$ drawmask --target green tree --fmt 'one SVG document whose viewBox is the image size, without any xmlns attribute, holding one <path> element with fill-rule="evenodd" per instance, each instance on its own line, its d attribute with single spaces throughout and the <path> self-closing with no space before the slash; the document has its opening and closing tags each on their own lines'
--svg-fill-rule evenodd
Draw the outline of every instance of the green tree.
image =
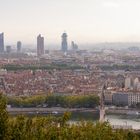
<svg viewBox="0 0 140 140">
<path fill-rule="evenodd" d="M 8 140 L 9 139 L 8 136 L 8 131 L 9 133 L 8 128 L 8 114 L 6 110 L 6 103 L 7 105 L 5 97 L 1 94 L 3 93 L 0 93 L 0 140 Z"/>
</svg>

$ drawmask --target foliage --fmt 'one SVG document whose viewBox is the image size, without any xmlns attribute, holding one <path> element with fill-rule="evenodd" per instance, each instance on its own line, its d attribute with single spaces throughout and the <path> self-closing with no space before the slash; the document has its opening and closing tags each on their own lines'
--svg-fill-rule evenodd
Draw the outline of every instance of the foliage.
<svg viewBox="0 0 140 140">
<path fill-rule="evenodd" d="M 0 140 L 3 140 L 7 138 L 8 128 L 8 124 L 7 126 L 8 122 L 8 114 L 5 108 L 6 108 L 6 103 L 7 105 L 5 97 L 1 95 L 3 94 L 0 93 Z"/>
<path fill-rule="evenodd" d="M 102 123 L 97 122 L 97 123 L 83 121 L 75 124 L 72 124 L 68 123 L 68 122 L 70 115 L 69 113 L 65 113 L 62 117 L 57 118 L 57 117 L 50 116 L 46 117 L 32 117 L 34 118 L 24 116 L 22 115 L 15 117 L 9 117 L 9 116 L 6 111 L 6 102 L 5 98 L 1 95 L 0 96 L 0 140 L 139 140 L 140 138 L 140 134 L 129 130 L 113 130 L 109 124 L 108 122 Z"/>
<path fill-rule="evenodd" d="M 127 65 L 125 64 L 121 65 L 116 64 L 112 65 L 103 65 L 99 67 L 103 70 L 110 70 L 108 71 L 113 70 L 140 70 L 140 65 Z"/>
<path fill-rule="evenodd" d="M 59 69 L 57 70 L 69 69 L 73 70 L 78 69 L 82 69 L 84 68 L 78 65 L 74 65 L 70 64 L 71 65 L 65 64 L 56 64 L 42 65 L 20 65 L 6 64 L 8 65 L 4 65 L 2 68 L 7 70 L 10 71 L 26 70 L 38 70 L 39 69 L 44 70 L 48 70 Z"/>
<path fill-rule="evenodd" d="M 102 123 L 96 122 L 98 123 L 87 122 L 83 121 L 76 124 L 71 124 L 67 123 L 67 119 L 63 119 L 68 117 L 66 113 L 62 118 L 48 117 L 38 117 L 30 118 L 23 116 L 19 116 L 15 118 L 11 118 L 11 120 L 9 124 L 8 125 L 11 131 L 10 136 L 10 140 L 139 140 L 139 138 L 138 134 L 134 133 L 133 131 L 127 130 L 112 130 L 112 129 L 108 122 Z"/>
<path fill-rule="evenodd" d="M 84 107 L 87 108 L 93 108 L 97 106 L 98 104 L 99 106 L 99 97 L 94 95 L 84 96 L 60 96 L 50 95 L 46 96 L 48 95 L 41 96 L 37 95 L 39 96 L 23 97 L 8 97 L 8 104 L 12 105 L 14 107 L 34 107 L 46 105 L 48 107 L 55 107 L 59 106 L 59 107 L 76 108 Z"/>
</svg>

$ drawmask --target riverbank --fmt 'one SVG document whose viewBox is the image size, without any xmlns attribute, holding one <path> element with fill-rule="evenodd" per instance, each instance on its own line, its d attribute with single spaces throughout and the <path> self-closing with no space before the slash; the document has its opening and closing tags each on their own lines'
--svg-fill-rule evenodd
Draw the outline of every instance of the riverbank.
<svg viewBox="0 0 140 140">
<path fill-rule="evenodd" d="M 28 113 L 26 114 L 31 113 L 40 113 L 40 114 L 56 112 L 57 113 L 72 112 L 99 112 L 99 109 L 83 108 L 65 108 L 57 107 L 54 107 L 50 108 L 7 108 L 7 111 L 11 114 L 17 114 L 26 113 L 24 114 Z M 110 109 L 106 109 L 106 114 L 119 114 L 128 115 L 126 114 L 133 115 L 140 115 L 140 110 L 136 109 L 131 109 L 115 108 L 114 109 L 108 108 Z"/>
<path fill-rule="evenodd" d="M 38 114 L 57 113 L 72 112 L 99 112 L 99 111 L 98 109 L 94 109 L 80 108 L 64 108 L 54 107 L 52 108 L 7 108 L 7 111 L 11 114 L 23 114 L 21 113 L 25 114 L 23 113 L 28 114 L 32 114 L 30 113 L 35 114 L 37 113 Z"/>
<path fill-rule="evenodd" d="M 140 110 L 138 109 L 132 109 L 128 108 L 130 109 L 116 108 L 112 109 L 108 108 L 110 109 L 106 109 L 106 114 L 116 114 L 129 115 L 140 115 Z"/>
<path fill-rule="evenodd" d="M 51 115 L 59 116 L 63 116 L 61 115 L 65 112 L 71 112 L 71 116 L 70 121 L 75 122 L 83 120 L 90 121 L 98 121 L 99 119 L 99 110 L 97 109 L 78 108 L 61 108 L 55 107 L 53 108 L 7 108 L 7 112 L 8 111 L 10 115 L 15 116 L 20 114 L 24 114 L 28 116 L 37 116 L 35 115 L 43 116 L 47 116 L 53 114 Z M 125 127 L 132 126 L 132 129 L 136 130 L 140 130 L 140 120 L 139 115 L 132 114 L 134 115 L 127 114 L 128 112 L 133 111 L 132 109 L 110 109 L 106 110 L 106 116 L 105 120 L 109 121 L 112 126 L 117 126 L 119 125 Z M 139 110 L 134 110 L 136 111 L 138 111 Z"/>
</svg>

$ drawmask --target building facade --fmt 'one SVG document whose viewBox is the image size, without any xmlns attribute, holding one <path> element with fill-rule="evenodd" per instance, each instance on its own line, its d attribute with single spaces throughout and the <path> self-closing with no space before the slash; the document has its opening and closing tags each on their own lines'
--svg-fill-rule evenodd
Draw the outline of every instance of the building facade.
<svg viewBox="0 0 140 140">
<path fill-rule="evenodd" d="M 105 104 L 112 104 L 113 101 L 112 100 L 113 94 L 111 93 L 106 93 L 104 96 L 105 100 Z"/>
<path fill-rule="evenodd" d="M 132 78 L 130 77 L 126 77 L 125 82 L 125 89 L 131 89 L 132 87 Z"/>
<path fill-rule="evenodd" d="M 38 35 L 37 38 L 37 56 L 42 56 L 44 53 L 44 37 L 43 37 L 40 35 Z"/>
<path fill-rule="evenodd" d="M 3 53 L 4 51 L 4 33 L 1 33 L 0 36 L 0 53 Z"/>
<path fill-rule="evenodd" d="M 128 94 L 126 93 L 114 93 L 113 96 L 113 104 L 117 106 L 128 106 Z"/>
<path fill-rule="evenodd" d="M 119 106 L 136 106 L 139 102 L 140 104 L 140 93 L 138 92 L 129 92 L 125 93 L 122 92 L 118 93 L 114 93 L 113 96 L 113 104 Z"/>
<path fill-rule="evenodd" d="M 75 41 L 72 41 L 71 44 L 71 49 L 75 51 L 78 50 L 78 45 L 73 42 Z"/>
<path fill-rule="evenodd" d="M 17 52 L 20 53 L 21 51 L 22 44 L 21 41 L 18 41 L 17 44 Z"/>
<path fill-rule="evenodd" d="M 11 53 L 11 46 L 6 46 L 6 53 Z"/>
<path fill-rule="evenodd" d="M 128 96 L 128 105 L 131 106 L 133 105 L 134 106 L 138 104 L 139 102 L 140 104 L 140 93 L 129 93 Z"/>
<path fill-rule="evenodd" d="M 65 33 L 63 33 L 61 37 L 62 37 L 61 49 L 63 52 L 67 52 L 68 48 L 67 38 L 67 34 Z"/>
</svg>

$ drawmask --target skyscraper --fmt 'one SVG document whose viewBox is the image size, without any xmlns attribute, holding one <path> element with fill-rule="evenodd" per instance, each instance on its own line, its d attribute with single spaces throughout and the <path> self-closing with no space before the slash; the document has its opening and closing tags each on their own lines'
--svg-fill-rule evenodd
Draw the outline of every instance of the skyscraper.
<svg viewBox="0 0 140 140">
<path fill-rule="evenodd" d="M 71 49 L 75 51 L 78 50 L 78 45 L 73 42 L 75 41 L 72 41 L 71 44 Z"/>
<path fill-rule="evenodd" d="M 4 51 L 4 33 L 1 33 L 0 36 L 0 53 L 3 53 Z"/>
<path fill-rule="evenodd" d="M 11 46 L 6 46 L 6 51 L 7 53 L 11 53 Z"/>
<path fill-rule="evenodd" d="M 68 48 L 67 39 L 67 34 L 65 33 L 63 33 L 61 37 L 62 37 L 61 49 L 63 52 L 67 52 Z"/>
<path fill-rule="evenodd" d="M 42 35 L 40 33 L 37 37 L 37 56 L 40 56 L 44 54 L 44 37 L 40 36 Z"/>
<path fill-rule="evenodd" d="M 17 51 L 18 53 L 22 51 L 21 50 L 22 45 L 21 41 L 18 41 L 17 44 Z"/>
</svg>

